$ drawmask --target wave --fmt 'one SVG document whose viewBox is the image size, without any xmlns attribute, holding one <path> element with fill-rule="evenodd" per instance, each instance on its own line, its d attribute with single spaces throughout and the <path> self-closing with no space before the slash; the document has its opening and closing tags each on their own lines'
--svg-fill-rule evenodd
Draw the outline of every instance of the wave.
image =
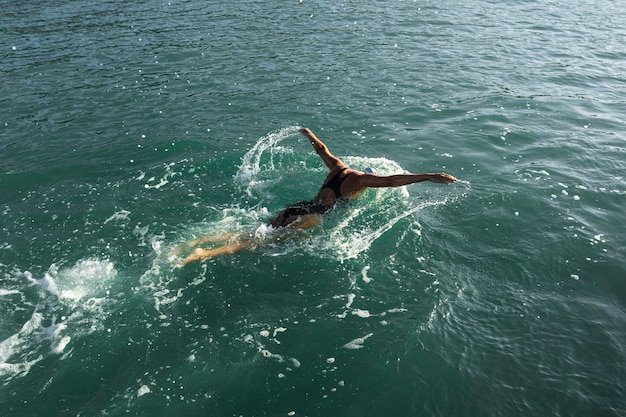
<svg viewBox="0 0 626 417">
<path fill-rule="evenodd" d="M 3 316 L 12 319 L 3 321 L 1 331 L 3 339 L 0 343 L 0 377 L 5 385 L 15 378 L 25 376 L 34 365 L 50 355 L 61 355 L 62 360 L 71 354 L 72 341 L 84 335 L 103 330 L 104 321 L 110 310 L 109 287 L 118 273 L 110 260 L 84 259 L 67 268 L 60 268 L 54 264 L 39 279 L 28 271 L 13 270 L 5 273 L 6 283 L 13 284 L 15 288 L 5 289 L 0 293 L 3 303 Z"/>
</svg>

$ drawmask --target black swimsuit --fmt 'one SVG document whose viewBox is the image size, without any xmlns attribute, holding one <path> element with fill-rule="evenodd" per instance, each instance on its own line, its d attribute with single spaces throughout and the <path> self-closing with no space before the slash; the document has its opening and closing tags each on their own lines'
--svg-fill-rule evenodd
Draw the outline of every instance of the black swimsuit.
<svg viewBox="0 0 626 417">
<path fill-rule="evenodd" d="M 313 201 L 302 201 L 288 206 L 281 214 L 281 226 L 290 216 L 298 216 L 310 214 L 325 214 L 331 211 L 335 207 L 333 206 L 328 207 Z M 342 172 L 349 168 L 345 168 L 340 171 L 327 182 L 323 184 L 320 191 L 326 188 L 330 188 L 335 193 L 337 200 L 341 201 L 345 201 L 345 200 L 340 191 L 340 185 L 352 174 L 350 173 L 342 177 L 339 177 Z"/>
<path fill-rule="evenodd" d="M 335 194 L 337 199 L 343 199 L 340 189 L 341 185 L 352 173 L 349 173 L 343 177 L 339 177 L 341 173 L 349 168 L 345 167 L 332 177 L 329 181 L 324 184 L 321 189 L 330 188 Z"/>
<path fill-rule="evenodd" d="M 282 218 L 285 220 L 292 216 L 297 216 L 309 214 L 324 214 L 330 211 L 334 207 L 327 207 L 321 204 L 310 201 L 302 201 L 291 205 L 286 208 L 283 212 Z"/>
</svg>

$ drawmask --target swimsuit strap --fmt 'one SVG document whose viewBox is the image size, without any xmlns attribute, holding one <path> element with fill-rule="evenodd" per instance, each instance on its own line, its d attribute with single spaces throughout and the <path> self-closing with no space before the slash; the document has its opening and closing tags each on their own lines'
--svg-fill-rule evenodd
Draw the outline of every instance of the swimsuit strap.
<svg viewBox="0 0 626 417">
<path fill-rule="evenodd" d="M 340 189 L 341 184 L 352 174 L 350 173 L 340 178 L 339 175 L 349 168 L 345 167 L 336 174 L 328 181 L 324 185 L 323 183 L 322 189 L 329 188 L 335 193 L 337 199 L 343 198 Z"/>
</svg>

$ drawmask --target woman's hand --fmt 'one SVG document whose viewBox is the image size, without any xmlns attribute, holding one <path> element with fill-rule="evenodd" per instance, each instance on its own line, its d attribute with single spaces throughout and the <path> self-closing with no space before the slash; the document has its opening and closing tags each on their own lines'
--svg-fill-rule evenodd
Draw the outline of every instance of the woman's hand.
<svg viewBox="0 0 626 417">
<path fill-rule="evenodd" d="M 431 174 L 427 174 L 429 175 L 428 180 L 432 182 L 438 183 L 449 184 L 453 182 L 456 182 L 457 180 L 458 179 L 453 176 L 442 172 L 443 173 Z"/>
</svg>

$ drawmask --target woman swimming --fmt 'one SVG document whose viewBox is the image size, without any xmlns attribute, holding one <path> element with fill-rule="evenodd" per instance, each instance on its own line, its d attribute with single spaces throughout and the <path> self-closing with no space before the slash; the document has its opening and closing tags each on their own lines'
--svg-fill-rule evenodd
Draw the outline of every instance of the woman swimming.
<svg viewBox="0 0 626 417">
<path fill-rule="evenodd" d="M 313 147 L 330 171 L 317 195 L 311 201 L 304 201 L 290 205 L 269 222 L 270 226 L 282 232 L 294 229 L 309 229 L 319 224 L 323 216 L 331 211 L 339 204 L 357 198 L 366 188 L 397 187 L 424 181 L 447 184 L 455 182 L 456 178 L 446 173 L 424 174 L 401 174 L 386 176 L 381 176 L 369 172 L 354 170 L 348 167 L 343 161 L 331 154 L 326 145 L 308 128 L 303 128 L 299 131 L 308 138 Z M 231 233 L 223 235 L 200 238 L 183 245 L 181 250 L 198 246 L 205 243 L 226 242 L 223 246 L 211 249 L 197 248 L 184 260 L 184 264 L 213 257 L 218 255 L 234 253 L 255 245 L 254 241 L 241 234 Z"/>
</svg>

